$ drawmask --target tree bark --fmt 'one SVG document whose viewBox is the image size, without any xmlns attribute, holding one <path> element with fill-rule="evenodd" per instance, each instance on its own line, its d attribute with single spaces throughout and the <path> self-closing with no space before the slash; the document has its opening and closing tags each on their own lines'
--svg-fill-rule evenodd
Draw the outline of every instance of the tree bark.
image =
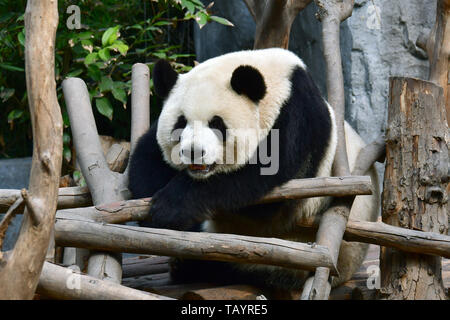
<svg viewBox="0 0 450 320">
<path fill-rule="evenodd" d="M 450 42 L 450 0 L 437 0 L 436 17 L 436 21 L 427 43 L 427 48 L 430 64 L 430 69 L 429 80 L 437 84 L 443 88 L 444 103 L 446 103 L 447 122 L 450 127 L 450 107 L 448 95 L 449 74 Z"/>
<path fill-rule="evenodd" d="M 448 214 L 449 210 L 448 193 L 449 170 L 448 172 L 449 155 L 448 151 L 449 135 L 442 89 L 431 82 L 408 78 L 390 78 L 390 101 L 388 118 L 386 164 L 382 209 L 383 222 L 399 227 L 441 234 L 448 234 Z M 441 273 L 441 257 L 408 253 L 383 247 L 380 258 L 382 288 L 381 292 L 386 299 L 446 299 Z"/>
<path fill-rule="evenodd" d="M 55 217 L 62 158 L 62 132 L 63 126 L 61 114 L 56 95 L 56 85 L 54 75 L 54 60 L 55 38 L 58 21 L 57 0 L 28 0 L 25 15 L 25 29 L 27 34 L 25 48 L 26 83 L 33 131 L 33 155 L 29 187 L 28 191 L 23 190 L 22 197 L 26 206 L 25 214 L 18 239 L 12 252 L 7 258 L 0 258 L 0 299 L 29 299 L 33 298 L 47 251 Z"/>
<path fill-rule="evenodd" d="M 274 47 L 288 48 L 290 32 L 292 24 L 299 12 L 305 8 L 312 0 L 244 0 L 256 23 L 254 49 L 258 49 Z"/>
</svg>

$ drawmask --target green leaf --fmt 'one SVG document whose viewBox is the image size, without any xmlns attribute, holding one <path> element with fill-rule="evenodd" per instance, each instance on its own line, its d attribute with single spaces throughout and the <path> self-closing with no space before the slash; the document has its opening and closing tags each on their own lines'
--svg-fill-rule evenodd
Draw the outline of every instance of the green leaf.
<svg viewBox="0 0 450 320">
<path fill-rule="evenodd" d="M 129 48 L 125 43 L 119 40 L 116 40 L 112 45 L 107 48 L 109 48 L 118 50 L 123 56 L 125 56 Z"/>
<path fill-rule="evenodd" d="M 92 64 L 88 66 L 88 71 L 87 73 L 89 77 L 95 81 L 99 82 L 101 79 L 102 75 L 100 69 L 97 65 L 93 64 Z"/>
<path fill-rule="evenodd" d="M 125 109 L 126 107 L 127 99 L 127 95 L 125 90 L 123 88 L 116 86 L 112 89 L 112 93 L 115 99 L 123 103 L 124 107 Z"/>
<path fill-rule="evenodd" d="M 201 11 L 197 13 L 195 19 L 201 29 L 207 22 L 208 20 L 208 15 L 205 13 Z"/>
<path fill-rule="evenodd" d="M 24 30 L 22 30 L 18 35 L 18 40 L 20 44 L 24 47 L 25 47 L 25 37 Z"/>
<path fill-rule="evenodd" d="M 83 73 L 83 69 L 76 69 L 76 70 L 69 72 L 66 76 L 66 78 L 72 77 L 76 77 Z"/>
<path fill-rule="evenodd" d="M 71 139 L 70 134 L 66 132 L 64 132 L 63 135 L 63 144 L 66 145 L 70 143 Z"/>
<path fill-rule="evenodd" d="M 88 54 L 85 58 L 84 63 L 87 67 L 88 66 L 93 63 L 97 60 L 98 54 L 95 52 Z"/>
<path fill-rule="evenodd" d="M 5 70 L 13 71 L 24 72 L 24 69 L 19 67 L 14 66 L 7 64 L 0 63 L 0 68 L 7 69 Z"/>
<path fill-rule="evenodd" d="M 107 92 L 113 90 L 114 86 L 114 82 L 113 81 L 110 77 L 106 76 L 103 76 L 99 84 L 99 88 L 101 92 Z"/>
<path fill-rule="evenodd" d="M 20 118 L 23 114 L 24 112 L 23 110 L 15 109 L 8 114 L 8 121 L 9 123 L 16 119 Z"/>
<path fill-rule="evenodd" d="M 103 97 L 104 98 L 100 98 L 96 99 L 96 107 L 99 112 L 110 120 L 112 120 L 113 114 L 113 109 L 111 104 L 107 98 Z"/>
<path fill-rule="evenodd" d="M 232 23 L 228 20 L 224 18 L 216 16 L 210 16 L 211 20 L 212 20 L 221 24 L 228 26 L 230 26 L 234 27 L 234 24 Z"/>
<path fill-rule="evenodd" d="M 181 3 L 183 7 L 187 8 L 189 12 L 193 14 L 195 11 L 195 5 L 191 2 L 188 0 L 181 0 Z"/>
<path fill-rule="evenodd" d="M 15 92 L 15 89 L 13 88 L 4 88 L 2 87 L 0 91 L 0 97 L 3 103 L 4 102 L 5 102 L 13 96 Z"/>
<path fill-rule="evenodd" d="M 69 162 L 71 161 L 72 155 L 70 148 L 66 146 L 64 146 L 63 149 L 63 156 L 66 161 Z"/>
<path fill-rule="evenodd" d="M 90 39 L 94 37 L 92 32 L 88 31 L 84 32 L 82 32 L 77 35 L 78 39 L 82 40 L 86 40 Z"/>
<path fill-rule="evenodd" d="M 98 53 L 98 56 L 104 61 L 108 61 L 111 57 L 110 55 L 109 48 L 103 48 L 105 49 L 101 49 Z"/>
<path fill-rule="evenodd" d="M 153 55 L 160 59 L 166 59 L 167 57 L 166 53 L 162 52 L 153 52 L 152 55 Z"/>
<path fill-rule="evenodd" d="M 118 37 L 118 33 L 120 26 L 116 26 L 114 27 L 108 28 L 104 33 L 102 37 L 102 43 L 103 47 L 104 47 L 113 43 Z"/>
</svg>

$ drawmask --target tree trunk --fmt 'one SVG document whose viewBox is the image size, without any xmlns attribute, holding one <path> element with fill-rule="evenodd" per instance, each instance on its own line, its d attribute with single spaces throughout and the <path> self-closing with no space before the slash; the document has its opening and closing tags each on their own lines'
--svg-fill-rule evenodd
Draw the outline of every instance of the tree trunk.
<svg viewBox="0 0 450 320">
<path fill-rule="evenodd" d="M 25 15 L 26 42 L 25 49 L 26 80 L 33 134 L 33 156 L 29 187 L 28 191 L 23 189 L 21 195 L 26 208 L 24 218 L 18 239 L 12 253 L 6 258 L 0 254 L 0 299 L 32 299 L 35 291 L 43 265 L 52 232 L 57 203 L 58 190 L 62 158 L 62 118 L 56 95 L 56 87 L 54 75 L 54 58 L 55 38 L 58 20 L 57 0 L 28 0 Z"/>
<path fill-rule="evenodd" d="M 448 228 L 448 200 L 447 187 L 449 178 L 448 173 L 449 156 L 448 151 L 449 134 L 446 118 L 446 112 L 442 89 L 433 83 L 421 80 L 408 78 L 391 78 L 390 83 L 390 100 L 388 120 L 386 162 L 382 208 L 383 222 L 396 226 L 416 230 L 447 234 Z M 441 273 L 441 257 L 402 252 L 395 249 L 382 247 L 380 262 L 382 287 L 381 294 L 388 299 L 446 299 Z"/>
</svg>

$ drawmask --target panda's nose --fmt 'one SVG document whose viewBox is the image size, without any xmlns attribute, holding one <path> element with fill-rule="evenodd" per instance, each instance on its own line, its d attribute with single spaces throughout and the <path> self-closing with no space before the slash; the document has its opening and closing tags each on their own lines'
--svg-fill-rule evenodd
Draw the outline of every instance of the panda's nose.
<svg viewBox="0 0 450 320">
<path fill-rule="evenodd" d="M 190 159 L 191 163 L 201 163 L 202 159 L 206 156 L 206 152 L 203 148 L 192 145 L 190 147 L 181 149 L 180 154 L 180 156 L 184 156 L 186 158 Z"/>
</svg>

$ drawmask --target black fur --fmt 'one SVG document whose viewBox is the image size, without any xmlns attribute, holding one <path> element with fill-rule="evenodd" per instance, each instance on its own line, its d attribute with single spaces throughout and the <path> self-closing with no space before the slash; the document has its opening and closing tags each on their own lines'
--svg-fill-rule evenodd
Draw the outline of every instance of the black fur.
<svg viewBox="0 0 450 320">
<path fill-rule="evenodd" d="M 129 188 L 134 199 L 154 196 L 156 192 L 165 186 L 177 173 L 177 171 L 170 167 L 163 159 L 162 152 L 156 140 L 157 122 L 155 122 L 151 127 L 148 132 L 143 135 L 139 140 L 133 153 L 130 160 L 129 179 Z"/>
<path fill-rule="evenodd" d="M 266 85 L 263 77 L 258 70 L 251 66 L 246 65 L 244 66 L 240 66 L 234 70 L 230 83 L 233 90 L 240 95 L 243 94 L 245 95 L 253 101 L 257 102 L 265 96 L 266 92 Z"/>
<path fill-rule="evenodd" d="M 178 78 L 178 73 L 172 69 L 170 63 L 165 60 L 159 60 L 155 65 L 153 71 L 153 80 L 155 91 L 157 95 L 164 99 L 168 96 L 171 90 L 175 84 Z"/>
<path fill-rule="evenodd" d="M 268 208 L 263 215 L 269 215 L 271 206 L 250 206 L 276 187 L 295 177 L 314 177 L 327 146 L 324 142 L 330 141 L 331 121 L 327 107 L 309 74 L 299 67 L 293 71 L 291 78 L 292 85 L 291 96 L 282 107 L 281 112 L 273 127 L 279 130 L 279 171 L 273 175 L 260 175 L 261 164 L 249 164 L 232 174 L 217 174 L 205 180 L 194 180 L 185 172 L 176 172 L 164 162 L 152 130 L 156 130 L 155 126 L 141 139 L 131 160 L 130 175 L 130 189 L 135 197 L 153 196 L 151 213 L 153 218 L 147 224 L 153 227 L 187 230 L 210 217 L 217 212 L 245 212 L 251 216 L 253 212 L 261 214 L 260 209 Z"/>
<path fill-rule="evenodd" d="M 179 116 L 176 123 L 173 128 L 173 131 L 176 130 L 180 129 L 184 129 L 186 127 L 187 123 L 187 121 L 183 114 L 180 116 Z"/>
<path fill-rule="evenodd" d="M 222 118 L 219 116 L 214 116 L 208 123 L 209 128 L 214 129 L 219 131 L 222 139 L 225 139 L 226 137 L 226 133 L 227 127 L 224 122 Z M 217 134 L 218 136 L 220 135 L 218 134 Z"/>
</svg>

